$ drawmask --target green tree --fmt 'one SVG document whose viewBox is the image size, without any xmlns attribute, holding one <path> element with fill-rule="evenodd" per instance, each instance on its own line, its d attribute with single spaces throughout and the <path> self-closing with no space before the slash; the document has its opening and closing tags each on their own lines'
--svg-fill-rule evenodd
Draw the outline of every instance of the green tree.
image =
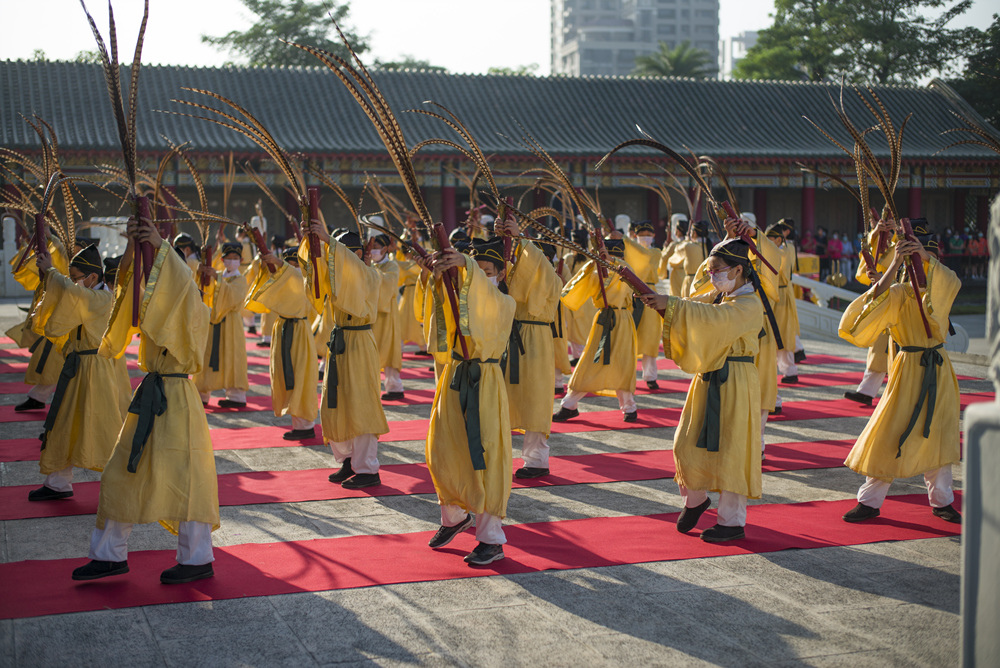
<svg viewBox="0 0 1000 668">
<path fill-rule="evenodd" d="M 540 65 L 537 63 L 533 63 L 526 65 L 521 65 L 514 67 L 504 67 L 496 66 L 488 68 L 487 73 L 493 75 L 533 76 L 536 76 Z"/>
<path fill-rule="evenodd" d="M 658 51 L 648 55 L 640 56 L 635 59 L 636 66 L 632 73 L 636 76 L 667 76 L 701 78 L 713 77 L 717 71 L 711 55 L 706 51 L 692 47 L 689 41 L 686 40 L 671 50 L 666 42 L 660 42 Z"/>
<path fill-rule="evenodd" d="M 398 60 L 390 61 L 375 60 L 375 66 L 382 69 L 391 70 L 400 70 L 409 69 L 447 72 L 446 67 L 431 64 L 428 60 L 420 59 L 408 54 L 403 54 Z"/>
<path fill-rule="evenodd" d="M 976 36 L 962 78 L 949 82 L 957 92 L 963 96 L 970 105 L 996 127 L 1000 127 L 1000 15 L 995 14 L 991 25 Z"/>
<path fill-rule="evenodd" d="M 95 49 L 93 50 L 82 50 L 78 52 L 74 59 L 74 62 L 79 63 L 101 63 L 99 52 Z"/>
<path fill-rule="evenodd" d="M 346 57 L 349 53 L 335 34 L 331 15 L 337 21 L 354 50 L 360 55 L 368 49 L 367 37 L 363 37 L 343 24 L 349 12 L 349 3 L 328 3 L 321 0 L 240 0 L 258 19 L 247 31 L 232 31 L 222 36 L 201 35 L 202 41 L 223 50 L 227 50 L 242 63 L 254 66 L 319 66 L 319 62 L 315 57 L 301 50 L 284 44 L 281 39 L 305 44 Z"/>
<path fill-rule="evenodd" d="M 819 81 L 844 75 L 851 81 L 879 83 L 915 83 L 928 76 L 952 71 L 977 31 L 973 29 L 951 29 L 946 26 L 969 9 L 972 0 L 776 0 L 773 25 L 759 34 L 757 43 L 737 65 L 735 73 L 736 78 L 771 79 L 802 79 Z"/>
<path fill-rule="evenodd" d="M 32 60 L 38 62 L 47 62 L 48 60 L 46 53 L 43 49 L 39 48 L 35 48 L 32 53 Z"/>
</svg>

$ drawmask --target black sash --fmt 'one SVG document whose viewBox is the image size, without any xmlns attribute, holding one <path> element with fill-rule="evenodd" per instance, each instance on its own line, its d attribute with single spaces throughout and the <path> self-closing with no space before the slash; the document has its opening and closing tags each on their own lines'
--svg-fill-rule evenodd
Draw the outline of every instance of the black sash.
<svg viewBox="0 0 1000 668">
<path fill-rule="evenodd" d="M 41 437 L 41 450 L 45 450 L 48 434 L 53 427 L 70 382 L 77 375 L 81 355 L 97 355 L 98 349 L 84 350 L 71 352 L 66 356 L 64 364 L 59 376 L 54 394 L 45 420 Z"/>
<path fill-rule="evenodd" d="M 49 339 L 42 337 L 36 340 L 29 348 L 29 352 L 34 353 L 38 346 L 44 342 L 44 347 L 39 357 L 35 368 L 35 372 L 41 374 L 45 367 L 53 345 Z"/>
<path fill-rule="evenodd" d="M 138 416 L 136 427 L 133 437 L 127 469 L 130 473 L 135 473 L 154 423 L 156 417 L 163 415 L 167 408 L 167 402 L 162 378 L 182 378 L 187 379 L 188 375 L 184 373 L 163 373 L 151 372 L 145 376 L 135 391 L 127 411 Z"/>
<path fill-rule="evenodd" d="M 534 321 L 518 320 L 514 319 L 512 328 L 507 348 L 500 359 L 500 363 L 502 372 L 506 373 L 509 360 L 510 365 L 509 380 L 510 384 L 519 384 L 519 357 L 525 354 L 525 350 L 521 333 L 522 325 L 535 325 L 551 327 L 553 323 L 541 321 Z"/>
<path fill-rule="evenodd" d="M 645 306 L 641 300 L 637 297 L 633 297 L 632 317 L 636 328 L 638 328 L 642 319 Z"/>
<path fill-rule="evenodd" d="M 212 345 L 209 360 L 209 366 L 212 371 L 219 372 L 220 361 L 219 359 L 220 355 L 221 331 L 222 325 L 228 317 L 228 314 L 221 322 L 212 325 Z"/>
<path fill-rule="evenodd" d="M 697 447 L 706 448 L 708 452 L 719 452 L 721 409 L 721 385 L 728 380 L 730 362 L 754 363 L 753 356 L 731 356 L 726 358 L 722 367 L 714 371 L 703 373 L 701 378 L 708 383 L 708 388 L 703 425 L 698 440 Z"/>
<path fill-rule="evenodd" d="M 937 351 L 945 345 L 941 343 L 933 347 L 904 346 L 899 349 L 907 353 L 921 353 L 920 364 L 924 369 L 919 395 L 908 424 L 900 438 L 898 444 L 896 458 L 900 458 L 902 445 L 909 436 L 917 421 L 921 410 L 926 402 L 927 410 L 922 434 L 924 438 L 928 438 L 936 403 L 937 385 L 937 367 L 943 365 L 943 356 Z"/>
<path fill-rule="evenodd" d="M 599 344 L 593 360 L 595 364 L 600 362 L 603 366 L 610 364 L 611 356 L 611 335 L 616 322 L 615 309 L 609 306 L 601 309 L 597 317 L 596 323 L 602 327 L 601 335 L 599 340 Z"/>
<path fill-rule="evenodd" d="M 327 392 L 327 408 L 334 409 L 338 407 L 337 396 L 339 381 L 337 357 L 346 351 L 346 341 L 344 331 L 357 331 L 372 330 L 372 324 L 352 326 L 336 326 L 332 329 L 328 347 L 330 354 L 328 367 L 325 373 L 325 380 Z"/>
<path fill-rule="evenodd" d="M 485 360 L 473 359 L 466 360 L 453 351 L 452 357 L 459 362 L 455 367 L 455 371 L 449 386 L 453 390 L 459 393 L 459 401 L 466 427 L 466 432 L 469 451 L 474 470 L 486 470 L 480 427 L 480 399 L 479 394 L 482 371 L 481 364 L 498 364 L 500 360 L 496 359 L 489 359 Z"/>
<path fill-rule="evenodd" d="M 563 338 L 563 327 L 562 304 L 560 301 L 557 306 L 557 319 L 551 324 L 552 334 L 554 339 Z"/>
<path fill-rule="evenodd" d="M 305 320 L 305 318 L 281 318 L 282 322 L 281 335 L 281 344 L 280 351 L 282 363 L 283 380 L 286 391 L 292 391 L 295 387 L 295 378 L 291 352 L 295 322 Z"/>
</svg>

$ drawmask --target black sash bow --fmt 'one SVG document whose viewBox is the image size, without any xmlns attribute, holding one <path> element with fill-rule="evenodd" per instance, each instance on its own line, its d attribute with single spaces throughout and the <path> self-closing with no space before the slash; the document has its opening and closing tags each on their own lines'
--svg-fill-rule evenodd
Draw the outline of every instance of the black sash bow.
<svg viewBox="0 0 1000 668">
<path fill-rule="evenodd" d="M 933 347 L 905 346 L 901 347 L 901 352 L 912 353 L 921 353 L 920 364 L 924 369 L 919 396 L 907 426 L 900 438 L 898 444 L 896 458 L 900 458 L 902 445 L 909 436 L 917 421 L 922 408 L 926 402 L 927 410 L 922 434 L 924 438 L 929 437 L 930 429 L 936 404 L 937 386 L 937 367 L 943 365 L 943 357 L 939 351 L 945 344 L 941 343 Z"/>
<path fill-rule="evenodd" d="M 286 391 L 292 391 L 295 387 L 295 378 L 291 352 L 294 328 L 296 322 L 304 320 L 304 318 L 281 318 L 282 322 L 281 335 L 281 344 L 280 351 L 282 363 L 283 380 Z"/>
<path fill-rule="evenodd" d="M 162 378 L 188 378 L 187 374 L 181 373 L 163 373 L 151 372 L 145 376 L 135 391 L 127 411 L 138 416 L 127 467 L 128 472 L 135 473 L 154 423 L 156 417 L 163 415 L 167 408 L 167 402 Z"/>
<path fill-rule="evenodd" d="M 330 352 L 329 363 L 325 375 L 325 380 L 327 392 L 327 408 L 334 409 L 338 407 L 337 396 L 339 381 L 337 357 L 346 351 L 346 341 L 344 331 L 362 331 L 372 329 L 372 324 L 353 326 L 336 326 L 332 329 L 330 339 L 327 345 Z"/>
<path fill-rule="evenodd" d="M 29 352 L 34 353 L 38 346 L 44 344 L 43 350 L 38 359 L 35 369 L 35 373 L 42 373 L 45 367 L 53 345 L 49 339 L 42 337 L 34 342 L 29 348 Z"/>
<path fill-rule="evenodd" d="M 221 322 L 212 325 L 212 345 L 209 360 L 209 366 L 212 371 L 218 372 L 220 365 L 220 355 L 221 333 L 222 325 L 225 321 L 227 315 Z"/>
<path fill-rule="evenodd" d="M 482 373 L 481 364 L 498 364 L 500 360 L 496 359 L 489 359 L 485 360 L 473 359 L 466 360 L 453 351 L 452 357 L 459 362 L 455 367 L 455 371 L 449 386 L 453 390 L 459 393 L 459 402 L 466 425 L 466 432 L 469 451 L 474 470 L 486 470 L 480 427 L 480 384 Z"/>
<path fill-rule="evenodd" d="M 731 356 L 726 358 L 722 367 L 714 371 L 703 373 L 701 378 L 708 383 L 708 388 L 703 425 L 698 440 L 697 447 L 706 448 L 708 452 L 719 452 L 721 409 L 721 385 L 727 381 L 729 376 L 729 362 L 736 362 L 753 363 L 755 359 L 751 356 Z"/>
<path fill-rule="evenodd" d="M 604 307 L 599 313 L 596 321 L 602 328 L 601 334 L 598 347 L 594 357 L 594 363 L 600 363 L 604 365 L 610 364 L 611 358 L 611 335 L 616 322 L 614 307 Z"/>
</svg>

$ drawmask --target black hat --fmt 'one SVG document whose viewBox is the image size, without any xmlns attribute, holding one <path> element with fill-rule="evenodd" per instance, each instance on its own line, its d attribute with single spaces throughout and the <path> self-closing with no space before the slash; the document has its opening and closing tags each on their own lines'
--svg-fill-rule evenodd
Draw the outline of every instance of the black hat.
<svg viewBox="0 0 1000 668">
<path fill-rule="evenodd" d="M 700 237 L 706 237 L 709 232 L 709 223 L 705 220 L 700 220 L 693 224 L 693 231 Z"/>
<path fill-rule="evenodd" d="M 185 233 L 178 233 L 173 240 L 173 246 L 178 249 L 187 248 L 196 249 L 196 244 L 193 238 L 189 235 Z"/>
<path fill-rule="evenodd" d="M 683 235 L 687 235 L 689 225 L 689 221 L 685 218 L 686 219 L 681 219 L 677 221 L 675 226 L 678 232 L 679 232 Z"/>
<path fill-rule="evenodd" d="M 276 234 L 271 236 L 270 241 L 270 245 L 275 248 L 282 248 L 285 244 L 285 237 Z"/>
<path fill-rule="evenodd" d="M 623 239 L 615 239 L 607 238 L 604 242 L 608 254 L 621 258 L 624 258 L 625 250 L 625 245 Z"/>
<path fill-rule="evenodd" d="M 794 222 L 789 219 L 781 219 L 766 228 L 766 236 L 773 237 L 783 237 L 786 230 L 792 231 Z"/>
<path fill-rule="evenodd" d="M 719 257 L 730 266 L 750 266 L 750 261 L 749 256 L 750 248 L 749 244 L 741 239 L 728 239 L 714 246 L 709 255 Z"/>
<path fill-rule="evenodd" d="M 113 284 L 116 280 L 120 263 L 123 256 L 117 256 L 115 257 L 111 257 L 105 258 L 103 262 L 104 266 L 104 279 L 106 283 Z"/>
<path fill-rule="evenodd" d="M 450 232 L 448 239 L 450 243 L 454 246 L 456 245 L 456 242 L 467 242 L 471 241 L 469 235 L 461 228 L 456 228 Z"/>
<path fill-rule="evenodd" d="M 578 245 L 586 247 L 588 243 L 589 237 L 589 232 L 585 229 L 581 228 L 572 231 L 572 240 Z"/>
<path fill-rule="evenodd" d="M 920 243 L 924 246 L 925 250 L 932 252 L 936 255 L 939 251 L 939 246 L 937 236 L 932 233 L 929 228 L 927 218 L 913 218 L 910 222 L 914 235 Z"/>
<path fill-rule="evenodd" d="M 384 247 L 388 247 L 390 244 L 390 237 L 384 233 L 380 233 L 369 238 Z"/>
<path fill-rule="evenodd" d="M 652 222 L 648 220 L 642 220 L 644 221 L 633 222 L 630 227 L 631 231 L 636 234 L 643 232 L 655 233 L 655 229 Z"/>
<path fill-rule="evenodd" d="M 348 231 L 344 231 L 336 237 L 336 240 L 352 251 L 363 251 L 363 246 L 360 236 L 356 232 Z"/>
<path fill-rule="evenodd" d="M 503 255 L 504 249 L 503 239 L 497 237 L 486 240 L 476 239 L 472 241 L 472 257 L 478 261 L 487 261 L 491 262 L 496 266 L 498 270 L 503 270 L 506 265 Z"/>
<path fill-rule="evenodd" d="M 239 254 L 242 258 L 242 244 L 235 242 L 227 242 L 222 244 L 221 249 L 221 256 L 224 257 L 228 254 Z"/>
<path fill-rule="evenodd" d="M 91 244 L 84 248 L 73 257 L 69 265 L 76 268 L 85 274 L 96 274 L 103 278 L 104 266 L 96 244 Z"/>
<path fill-rule="evenodd" d="M 76 236 L 74 242 L 82 248 L 92 245 L 99 245 L 99 240 L 95 238 L 81 235 L 82 236 Z"/>
<path fill-rule="evenodd" d="M 282 256 L 285 261 L 290 262 L 298 262 L 298 254 L 299 246 L 286 247 L 282 252 Z"/>
<path fill-rule="evenodd" d="M 538 241 L 537 244 L 540 249 L 546 257 L 551 261 L 555 257 L 556 251 L 556 247 L 552 244 L 541 241 Z"/>
</svg>

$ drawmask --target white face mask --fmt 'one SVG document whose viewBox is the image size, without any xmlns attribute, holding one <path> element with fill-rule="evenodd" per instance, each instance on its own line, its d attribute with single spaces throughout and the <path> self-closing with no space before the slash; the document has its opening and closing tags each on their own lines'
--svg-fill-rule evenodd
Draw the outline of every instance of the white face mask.
<svg viewBox="0 0 1000 668">
<path fill-rule="evenodd" d="M 240 259 L 226 259 L 222 261 L 227 272 L 234 272 L 238 270 L 240 265 Z"/>
<path fill-rule="evenodd" d="M 384 257 L 384 250 L 380 249 L 372 249 L 370 253 L 372 261 L 377 262 L 381 262 Z"/>
<path fill-rule="evenodd" d="M 499 276 L 489 276 L 488 279 L 494 287 L 498 287 L 499 281 Z"/>
<path fill-rule="evenodd" d="M 638 242 L 645 248 L 651 248 L 653 240 L 654 237 L 646 235 L 638 236 Z"/>
<path fill-rule="evenodd" d="M 721 293 L 727 294 L 733 290 L 735 286 L 736 278 L 729 279 L 724 271 L 711 276 L 711 281 L 715 289 Z"/>
</svg>

